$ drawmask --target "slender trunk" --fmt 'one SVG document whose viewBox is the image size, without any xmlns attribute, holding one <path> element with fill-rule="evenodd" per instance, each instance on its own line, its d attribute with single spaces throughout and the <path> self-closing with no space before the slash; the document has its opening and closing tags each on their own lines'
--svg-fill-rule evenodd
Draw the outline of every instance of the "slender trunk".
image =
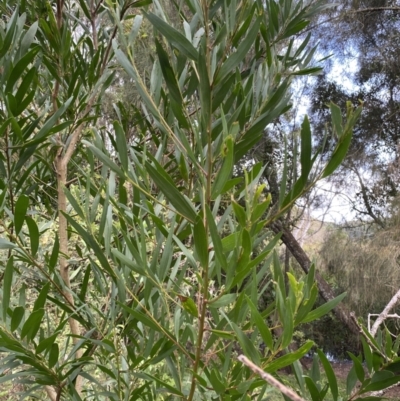
<svg viewBox="0 0 400 401">
<path fill-rule="evenodd" d="M 296 239 L 288 229 L 284 227 L 280 221 L 276 221 L 271 224 L 271 229 L 276 233 L 282 233 L 281 239 L 293 256 L 297 261 L 305 273 L 308 273 L 311 265 L 311 261 Z M 354 323 L 350 316 L 350 312 L 342 305 L 340 304 L 335 307 L 334 312 L 338 319 L 343 323 L 355 334 L 359 335 L 359 329 Z M 329 301 L 335 298 L 335 294 L 330 286 L 323 278 L 317 270 L 315 273 L 315 277 L 320 295 L 325 301 Z"/>
<path fill-rule="evenodd" d="M 72 307 L 74 304 L 74 300 L 70 288 L 69 266 L 66 257 L 63 255 L 69 255 L 68 242 L 68 236 L 67 221 L 64 214 L 67 210 L 67 199 L 64 190 L 67 180 L 67 165 L 61 152 L 61 150 L 56 158 L 56 163 L 58 183 L 58 207 L 59 225 L 58 230 L 60 249 L 59 247 L 60 252 L 59 265 L 61 278 L 63 279 L 65 287 L 64 295 Z M 79 341 L 80 330 L 78 322 L 74 318 L 70 317 L 69 322 L 70 329 L 73 336 L 73 343 L 75 344 Z M 80 395 L 82 388 L 82 377 L 78 375 L 75 386 L 76 390 Z M 75 353 L 77 359 L 81 357 L 83 351 L 79 350 Z"/>
</svg>

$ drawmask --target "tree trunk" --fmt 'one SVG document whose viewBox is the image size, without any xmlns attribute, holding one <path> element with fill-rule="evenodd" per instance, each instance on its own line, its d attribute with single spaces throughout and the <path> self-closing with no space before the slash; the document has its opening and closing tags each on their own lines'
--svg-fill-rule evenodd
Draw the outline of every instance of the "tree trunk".
<svg viewBox="0 0 400 401">
<path fill-rule="evenodd" d="M 282 233 L 281 239 L 285 245 L 290 251 L 293 256 L 297 261 L 305 273 L 308 273 L 311 265 L 311 261 L 296 239 L 288 229 L 282 225 L 281 221 L 276 221 L 271 224 L 271 229 L 276 233 Z M 335 307 L 334 312 L 338 319 L 343 323 L 355 334 L 359 335 L 359 330 L 350 317 L 350 312 L 342 305 L 340 304 Z M 316 270 L 315 277 L 320 295 L 325 301 L 329 301 L 335 298 L 335 295 L 330 286 Z"/>
</svg>

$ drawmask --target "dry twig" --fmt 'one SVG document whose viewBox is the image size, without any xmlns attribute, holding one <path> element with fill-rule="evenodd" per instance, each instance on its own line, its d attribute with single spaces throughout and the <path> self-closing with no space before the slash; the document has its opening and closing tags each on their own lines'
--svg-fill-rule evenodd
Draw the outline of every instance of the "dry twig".
<svg viewBox="0 0 400 401">
<path fill-rule="evenodd" d="M 261 378 L 279 390 L 283 394 L 290 398 L 294 401 L 306 401 L 296 393 L 290 388 L 286 386 L 277 380 L 271 375 L 267 373 L 260 368 L 243 355 L 239 355 L 238 360 L 244 364 L 251 369 L 254 373 L 258 374 Z"/>
</svg>

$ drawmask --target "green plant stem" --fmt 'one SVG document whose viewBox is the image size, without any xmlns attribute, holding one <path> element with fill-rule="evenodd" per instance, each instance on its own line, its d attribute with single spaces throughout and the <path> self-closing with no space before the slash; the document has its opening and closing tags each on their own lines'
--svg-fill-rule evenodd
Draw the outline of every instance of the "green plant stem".
<svg viewBox="0 0 400 401">
<path fill-rule="evenodd" d="M 192 401 L 193 399 L 196 387 L 196 375 L 197 375 L 201 360 L 203 339 L 205 331 L 205 322 L 207 310 L 209 278 L 209 263 L 207 259 L 206 265 L 202 267 L 202 285 L 201 298 L 199 303 L 200 309 L 197 345 L 195 355 L 195 360 L 193 368 L 193 373 L 188 401 Z M 209 227 L 206 215 L 206 205 L 210 206 L 211 202 L 211 190 L 212 184 L 213 162 L 212 139 L 212 119 L 211 114 L 207 123 L 207 159 L 206 161 L 207 167 L 205 195 L 203 202 L 203 222 L 205 229 L 206 236 L 208 239 L 209 231 Z M 202 5 L 204 22 L 206 45 L 206 62 L 209 78 L 211 73 L 210 62 L 210 35 L 208 23 L 208 15 L 209 11 L 208 7 L 207 0 L 203 0 L 201 4 Z M 211 105 L 209 110 L 212 110 Z"/>
</svg>

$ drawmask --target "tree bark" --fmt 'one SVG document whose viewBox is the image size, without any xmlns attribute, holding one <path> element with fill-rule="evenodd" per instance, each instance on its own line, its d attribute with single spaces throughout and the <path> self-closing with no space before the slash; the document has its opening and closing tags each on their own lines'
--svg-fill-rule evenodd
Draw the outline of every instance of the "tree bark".
<svg viewBox="0 0 400 401">
<path fill-rule="evenodd" d="M 281 239 L 287 248 L 299 264 L 305 273 L 309 272 L 311 264 L 311 261 L 292 233 L 278 220 L 272 223 L 270 227 L 276 233 L 282 233 Z M 350 329 L 355 334 L 359 335 L 359 330 L 350 317 L 350 312 L 344 306 L 339 304 L 334 308 L 334 312 L 338 319 Z M 317 270 L 315 273 L 315 279 L 317 283 L 319 293 L 325 301 L 329 301 L 335 298 L 335 294 L 330 286 L 323 278 Z"/>
</svg>

